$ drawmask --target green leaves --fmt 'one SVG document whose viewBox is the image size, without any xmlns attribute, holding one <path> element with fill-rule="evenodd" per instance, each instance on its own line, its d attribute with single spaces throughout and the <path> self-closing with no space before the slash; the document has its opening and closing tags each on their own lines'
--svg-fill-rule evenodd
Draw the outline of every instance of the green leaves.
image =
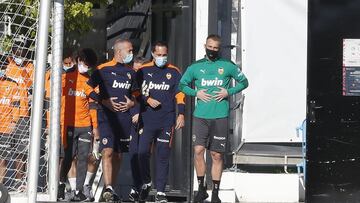
<svg viewBox="0 0 360 203">
<path fill-rule="evenodd" d="M 90 20 L 90 17 L 94 14 L 92 13 L 93 3 L 89 1 L 83 1 L 81 2 L 77 0 L 68 0 L 66 1 L 65 2 L 65 9 L 64 7 L 65 13 L 64 17 L 65 21 L 65 33 L 74 32 L 78 34 L 82 34 L 87 32 L 91 30 L 92 26 L 92 24 Z"/>
</svg>

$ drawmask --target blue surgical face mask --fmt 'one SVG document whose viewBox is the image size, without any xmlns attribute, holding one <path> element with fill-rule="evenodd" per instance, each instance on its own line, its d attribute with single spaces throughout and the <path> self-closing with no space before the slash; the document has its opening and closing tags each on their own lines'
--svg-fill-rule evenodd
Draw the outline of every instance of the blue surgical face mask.
<svg viewBox="0 0 360 203">
<path fill-rule="evenodd" d="M 165 66 L 167 62 L 167 56 L 156 57 L 154 56 L 156 66 L 161 67 Z"/>
<path fill-rule="evenodd" d="M 126 64 L 130 63 L 131 62 L 133 58 L 133 54 L 132 53 L 128 53 L 130 54 L 127 54 L 125 58 L 123 58 L 123 63 Z"/>
<path fill-rule="evenodd" d="M 23 59 L 15 57 L 13 57 L 14 62 L 18 65 L 21 65 L 23 63 Z"/>
<path fill-rule="evenodd" d="M 0 78 L 4 76 L 5 76 L 5 74 L 6 70 L 0 70 Z"/>
<path fill-rule="evenodd" d="M 72 68 L 74 66 L 67 66 L 63 65 L 64 72 L 65 71 L 66 71 Z"/>
</svg>

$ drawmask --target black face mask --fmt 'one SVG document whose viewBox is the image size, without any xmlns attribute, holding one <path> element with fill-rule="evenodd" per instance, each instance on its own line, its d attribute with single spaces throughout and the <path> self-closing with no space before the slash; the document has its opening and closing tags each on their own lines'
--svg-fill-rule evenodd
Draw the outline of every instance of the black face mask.
<svg viewBox="0 0 360 203">
<path fill-rule="evenodd" d="M 213 61 L 213 60 L 217 59 L 219 55 L 219 51 L 217 51 L 211 50 L 206 48 L 206 54 L 209 59 Z"/>
</svg>

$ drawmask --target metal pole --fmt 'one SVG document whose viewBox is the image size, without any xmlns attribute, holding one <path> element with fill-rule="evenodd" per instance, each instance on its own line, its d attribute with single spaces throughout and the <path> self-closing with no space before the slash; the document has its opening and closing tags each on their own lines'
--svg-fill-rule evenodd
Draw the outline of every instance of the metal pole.
<svg viewBox="0 0 360 203">
<path fill-rule="evenodd" d="M 39 21 L 37 36 L 36 51 L 35 74 L 35 78 L 33 90 L 33 98 L 31 116 L 30 146 L 29 167 L 27 176 L 28 178 L 28 203 L 36 203 L 38 181 L 39 167 L 40 149 L 42 117 L 43 104 L 44 92 L 44 83 L 45 73 L 47 58 L 48 38 L 48 34 L 50 11 L 50 0 L 40 0 Z"/>
<path fill-rule="evenodd" d="M 63 42 L 64 20 L 64 0 L 54 0 L 53 21 L 52 55 L 54 57 L 52 58 L 51 83 L 50 116 L 50 130 L 49 163 L 49 187 L 50 201 L 56 201 L 57 199 L 59 176 L 59 156 L 60 134 L 60 119 L 61 97 L 61 84 L 62 64 Z"/>
</svg>

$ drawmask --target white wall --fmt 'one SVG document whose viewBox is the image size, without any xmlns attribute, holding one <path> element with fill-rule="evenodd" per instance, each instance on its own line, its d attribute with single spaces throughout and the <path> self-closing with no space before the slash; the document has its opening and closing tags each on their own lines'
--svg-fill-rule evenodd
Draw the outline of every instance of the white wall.
<svg viewBox="0 0 360 203">
<path fill-rule="evenodd" d="M 306 77 L 307 43 L 307 0 L 242 0 L 242 25 L 241 29 L 242 39 L 242 64 L 243 70 L 249 81 L 249 87 L 245 92 L 243 139 L 247 142 L 298 142 L 302 139 L 296 136 L 296 129 L 306 117 Z"/>
</svg>

